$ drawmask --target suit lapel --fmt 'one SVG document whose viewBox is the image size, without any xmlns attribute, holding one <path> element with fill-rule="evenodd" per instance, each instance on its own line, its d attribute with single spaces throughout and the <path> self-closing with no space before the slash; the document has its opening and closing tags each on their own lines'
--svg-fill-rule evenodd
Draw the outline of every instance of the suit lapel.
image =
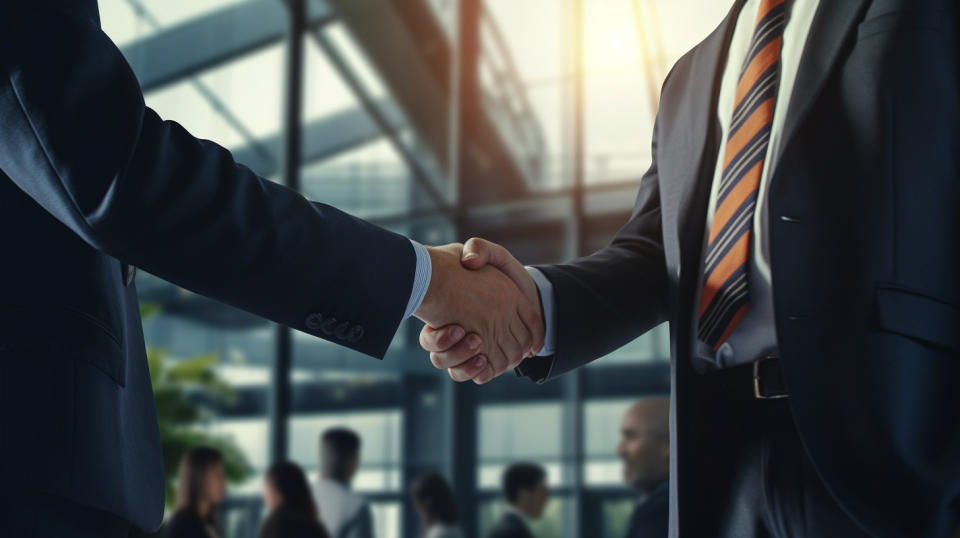
<svg viewBox="0 0 960 538">
<path fill-rule="evenodd" d="M 680 191 L 676 193 L 680 263 L 683 268 L 682 278 L 697 278 L 697 267 L 699 267 L 710 188 L 716 164 L 721 129 L 717 116 L 718 96 L 730 43 L 740 11 L 745 0 L 737 0 L 734 4 L 723 23 L 702 45 L 693 58 L 692 73 L 705 73 L 704 81 L 695 81 L 683 107 L 684 112 L 688 114 L 687 124 L 691 138 L 689 153 L 697 157 L 690 162 L 694 165 L 681 180 Z M 681 289 L 694 288 L 681 285 Z"/>
<path fill-rule="evenodd" d="M 786 152 L 797 131 L 812 108 L 843 49 L 843 45 L 862 13 L 862 9 L 869 0 L 851 0 L 837 1 L 821 0 L 818 7 L 803 50 L 783 130 L 780 139 L 781 156 Z"/>
<path fill-rule="evenodd" d="M 686 154 L 697 156 L 686 168 L 677 167 L 677 171 L 684 170 L 661 187 L 666 214 L 672 213 L 676 221 L 683 278 L 696 278 L 702 252 L 709 192 L 717 157 L 720 133 L 719 123 L 716 116 L 718 95 L 730 42 L 744 0 L 737 0 L 719 28 L 696 51 L 690 72 L 709 74 L 709 78 L 689 84 L 679 110 L 678 124 L 687 129 L 689 143 Z M 845 0 L 841 2 L 822 0 L 813 21 L 798 70 L 781 140 L 782 156 L 815 102 L 842 50 L 844 43 L 869 0 Z M 710 103 L 704 113 L 704 103 Z"/>
</svg>

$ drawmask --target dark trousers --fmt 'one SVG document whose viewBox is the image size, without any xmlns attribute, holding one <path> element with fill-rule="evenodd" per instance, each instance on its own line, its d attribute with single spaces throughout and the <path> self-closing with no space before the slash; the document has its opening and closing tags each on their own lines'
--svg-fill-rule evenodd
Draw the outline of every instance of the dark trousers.
<svg viewBox="0 0 960 538">
<path fill-rule="evenodd" d="M 806 453 L 795 427 L 787 399 L 757 400 L 752 395 L 750 366 L 741 366 L 725 371 L 706 374 L 707 389 L 711 393 L 714 406 L 709 428 L 714 443 L 723 445 L 714 454 L 718 458 L 702 461 L 713 471 L 723 465 L 724 472 L 712 472 L 713 478 L 706 486 L 711 500 L 704 499 L 705 505 L 720 511 L 705 515 L 709 523 L 690 535 L 731 538 L 857 538 L 869 536 L 842 509 L 827 490 Z"/>
<path fill-rule="evenodd" d="M 0 535 L 6 538 L 127 538 L 131 530 L 130 523 L 110 513 L 83 506 L 68 500 L 0 483 L 3 490 L 0 494 Z"/>
</svg>

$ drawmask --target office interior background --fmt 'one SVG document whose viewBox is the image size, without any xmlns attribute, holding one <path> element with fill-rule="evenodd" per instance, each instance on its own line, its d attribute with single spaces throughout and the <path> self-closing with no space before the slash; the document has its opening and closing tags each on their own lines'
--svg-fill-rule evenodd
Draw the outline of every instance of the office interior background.
<svg viewBox="0 0 960 538">
<path fill-rule="evenodd" d="M 711 0 L 99 0 L 104 31 L 119 45 L 139 78 L 149 106 L 195 133 L 231 149 L 239 161 L 263 176 L 429 245 L 481 236 L 502 243 L 525 264 L 560 262 L 603 247 L 630 215 L 639 181 L 650 162 L 650 142 L 660 87 L 671 64 L 717 26 L 731 3 Z M 548 468 L 551 502 L 537 529 L 542 537 L 621 536 L 636 495 L 622 483 L 616 452 L 620 415 L 635 398 L 669 391 L 669 346 L 664 325 L 581 370 L 540 386 L 508 373 L 487 385 L 455 384 L 432 367 L 417 342 L 420 322 L 406 320 L 383 362 L 290 330 L 144 275 L 138 281 L 156 387 L 187 398 L 194 411 L 178 415 L 158 400 L 162 423 L 190 439 L 216 438 L 230 442 L 248 468 L 230 486 L 223 521 L 226 538 L 254 538 L 264 510 L 260 495 L 264 470 L 276 459 L 293 459 L 317 479 L 319 434 L 328 426 L 347 425 L 363 438 L 362 464 L 354 487 L 372 500 L 377 537 L 418 537 L 419 521 L 407 497 L 408 484 L 423 471 L 440 470 L 453 483 L 467 536 L 481 536 L 501 510 L 500 473 L 512 461 L 535 461 Z"/>
</svg>

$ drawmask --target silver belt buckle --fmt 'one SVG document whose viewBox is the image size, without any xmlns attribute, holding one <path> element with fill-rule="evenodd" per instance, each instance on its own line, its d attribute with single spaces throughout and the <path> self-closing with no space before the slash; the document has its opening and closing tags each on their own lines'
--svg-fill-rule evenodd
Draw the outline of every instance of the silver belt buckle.
<svg viewBox="0 0 960 538">
<path fill-rule="evenodd" d="M 776 394 L 770 395 L 766 394 L 761 391 L 761 382 L 760 367 L 761 363 L 770 360 L 774 360 L 778 358 L 774 356 L 768 356 L 757 360 L 753 364 L 753 377 L 754 395 L 756 399 L 765 400 L 769 400 L 787 398 L 789 394 Z"/>
</svg>

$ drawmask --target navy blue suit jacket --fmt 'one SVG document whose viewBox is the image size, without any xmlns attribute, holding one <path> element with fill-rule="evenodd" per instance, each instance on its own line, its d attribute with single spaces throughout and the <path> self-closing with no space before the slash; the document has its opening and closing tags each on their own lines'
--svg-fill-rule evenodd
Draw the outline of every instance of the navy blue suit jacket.
<svg viewBox="0 0 960 538">
<path fill-rule="evenodd" d="M 960 516 L 960 244 L 960 10 L 955 0 L 821 0 L 803 53 L 781 140 L 781 156 L 770 177 L 768 226 L 776 328 L 791 408 L 806 449 L 830 492 L 847 512 L 876 537 L 945 537 L 956 527 Z M 693 369 L 694 311 L 710 187 L 718 150 L 717 93 L 739 3 L 733 11 L 709 37 L 678 61 L 664 84 L 653 144 L 653 164 L 643 179 L 632 216 L 608 247 L 571 263 L 540 268 L 553 284 L 556 299 L 557 353 L 552 359 L 528 359 L 519 371 L 539 380 L 552 378 L 606 354 L 664 321 L 669 321 L 672 341 L 671 528 L 681 536 L 710 536 L 718 522 L 703 513 L 716 502 L 707 486 L 736 455 L 737 443 L 703 434 L 725 412 L 724 393 L 713 388 Z"/>
<path fill-rule="evenodd" d="M 669 515 L 669 481 L 666 480 L 652 490 L 644 501 L 636 506 L 631 515 L 625 538 L 664 538 L 668 537 Z"/>
<path fill-rule="evenodd" d="M 532 533 L 525 522 L 517 515 L 513 513 L 505 512 L 493 527 L 487 532 L 487 538 L 534 538 Z"/>
<path fill-rule="evenodd" d="M 212 142 L 196 139 L 175 122 L 165 121 L 145 106 L 136 78 L 115 46 L 100 29 L 96 0 L 10 0 L 0 3 L 0 293 L 0 479 L 44 490 L 124 517 L 145 530 L 158 527 L 163 513 L 164 493 L 161 453 L 132 269 L 137 266 L 185 288 L 370 355 L 382 357 L 396 332 L 411 292 L 415 257 L 409 241 L 261 178 L 234 162 L 229 152 Z"/>
</svg>

